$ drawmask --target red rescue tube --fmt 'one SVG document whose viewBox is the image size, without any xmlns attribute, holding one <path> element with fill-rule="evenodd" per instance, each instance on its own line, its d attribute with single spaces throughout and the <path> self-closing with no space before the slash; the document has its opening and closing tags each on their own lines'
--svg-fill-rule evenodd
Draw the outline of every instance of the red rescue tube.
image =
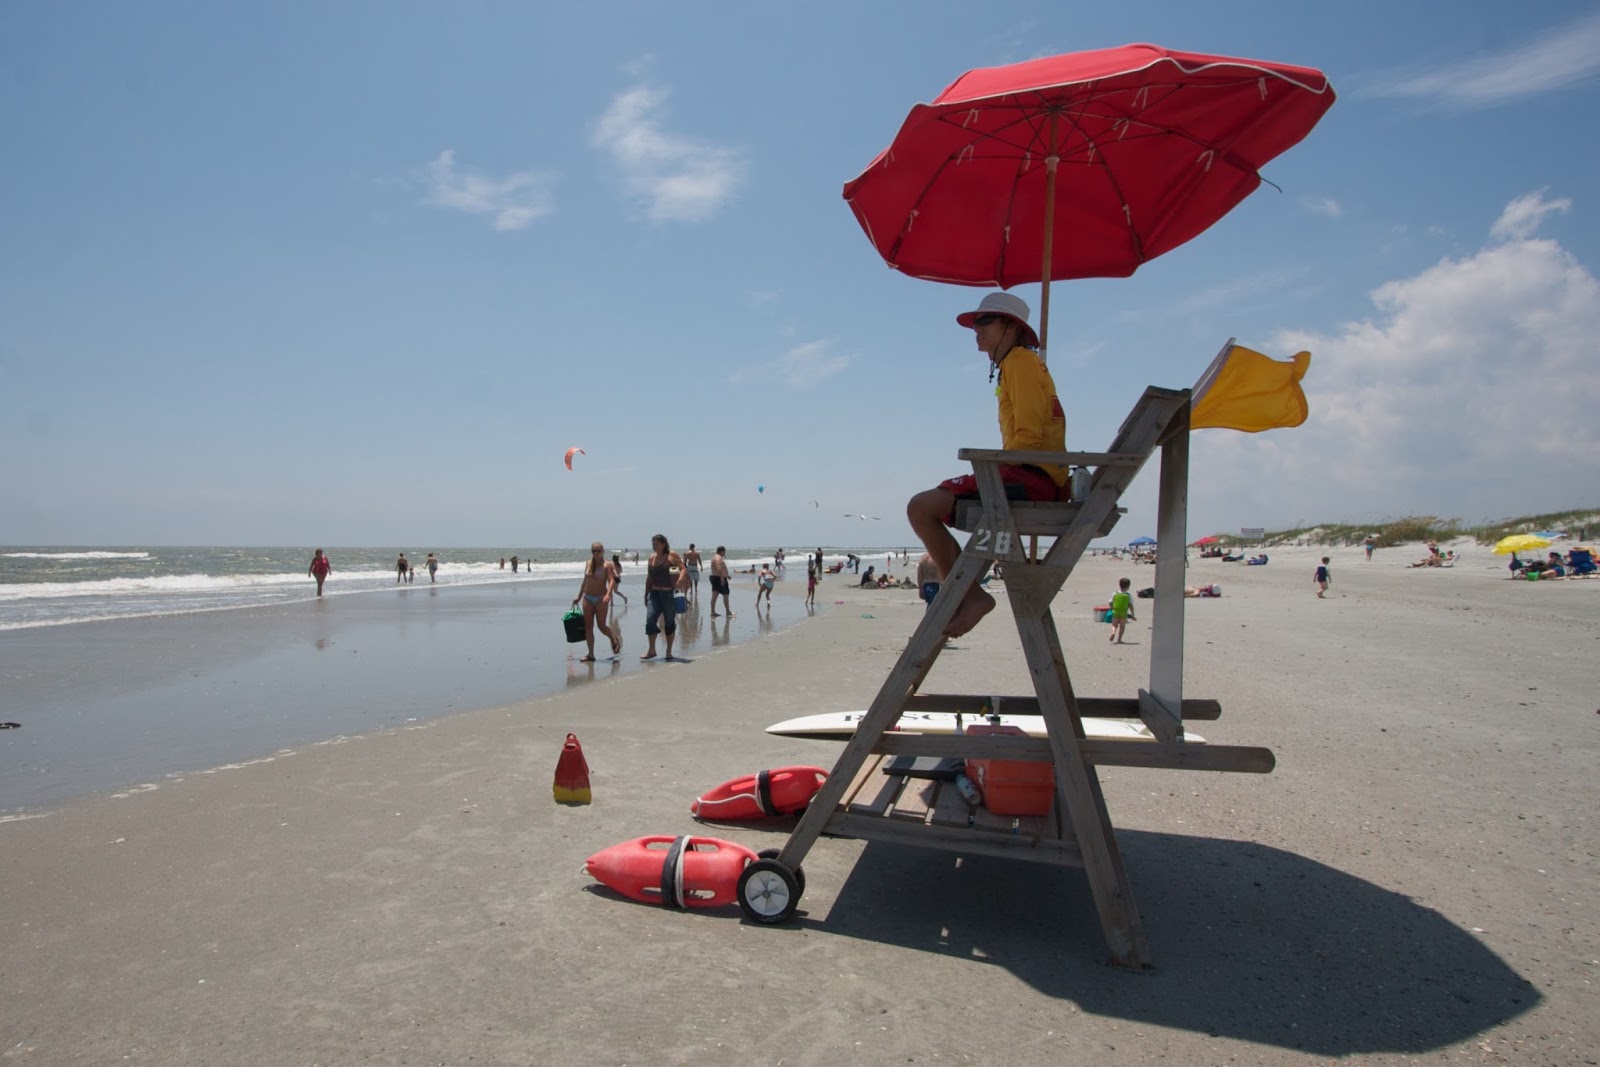
<svg viewBox="0 0 1600 1067">
<path fill-rule="evenodd" d="M 736 902 L 738 878 L 745 866 L 759 858 L 755 852 L 739 844 L 715 838 L 699 836 L 652 835 L 614 845 L 588 858 L 584 869 L 599 882 L 631 899 L 678 908 L 710 908 Z"/>
<path fill-rule="evenodd" d="M 728 781 L 707 792 L 691 804 L 691 813 L 699 818 L 726 821 L 757 819 L 769 816 L 789 814 L 803 810 L 827 779 L 829 771 L 815 766 L 796 766 L 761 771 L 754 775 L 745 775 Z"/>
</svg>

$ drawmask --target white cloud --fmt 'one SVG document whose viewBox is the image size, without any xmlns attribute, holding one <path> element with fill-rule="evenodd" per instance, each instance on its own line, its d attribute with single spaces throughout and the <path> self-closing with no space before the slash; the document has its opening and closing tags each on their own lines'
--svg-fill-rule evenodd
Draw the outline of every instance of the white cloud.
<svg viewBox="0 0 1600 1067">
<path fill-rule="evenodd" d="M 1302 348 L 1314 353 L 1305 385 L 1311 416 L 1303 427 L 1254 436 L 1211 430 L 1195 438 L 1196 513 L 1248 524 L 1356 520 L 1370 516 L 1425 514 L 1476 519 L 1595 503 L 1600 497 L 1600 420 L 1594 418 L 1594 398 L 1600 395 L 1600 360 L 1595 359 L 1595 338 L 1600 336 L 1600 281 L 1554 240 L 1532 238 L 1527 222 L 1547 215 L 1536 195 L 1513 202 L 1496 226 L 1500 240 L 1464 258 L 1447 258 L 1415 276 L 1386 282 L 1372 293 L 1373 315 L 1327 334 L 1293 333 L 1270 339 L 1264 349 L 1282 358 Z"/>
<path fill-rule="evenodd" d="M 505 231 L 522 229 L 538 218 L 550 214 L 554 209 L 552 191 L 555 178 L 550 172 L 527 171 L 515 172 L 503 178 L 494 178 L 457 165 L 454 150 L 446 149 L 428 164 L 423 176 L 428 203 L 472 214 L 492 215 L 494 229 Z"/>
<path fill-rule="evenodd" d="M 1479 57 L 1427 71 L 1387 75 L 1366 91 L 1368 95 L 1411 98 L 1461 108 L 1481 108 L 1531 96 L 1565 89 L 1594 77 L 1600 70 L 1600 14 L 1590 14 L 1509 51 Z"/>
<path fill-rule="evenodd" d="M 850 364 L 850 357 L 835 353 L 833 339 L 823 339 L 798 344 L 773 360 L 744 368 L 732 375 L 730 381 L 739 383 L 780 381 L 792 389 L 801 389 L 817 384 L 842 372 Z"/>
<path fill-rule="evenodd" d="M 1571 199 L 1545 200 L 1541 190 L 1517 198 L 1510 202 L 1491 228 L 1491 237 L 1497 240 L 1523 240 L 1532 236 L 1549 214 L 1566 214 L 1571 208 Z"/>
<path fill-rule="evenodd" d="M 643 204 L 647 217 L 654 221 L 703 221 L 713 215 L 742 184 L 747 168 L 742 154 L 734 149 L 720 147 L 665 132 L 658 122 L 667 91 L 640 85 L 618 94 L 597 123 L 591 143 L 608 153 L 619 166 L 627 193 Z"/>
<path fill-rule="evenodd" d="M 1337 199 L 1329 197 L 1303 197 L 1302 202 L 1307 209 L 1317 214 L 1332 218 L 1342 217 L 1343 212 L 1342 206 Z"/>
</svg>

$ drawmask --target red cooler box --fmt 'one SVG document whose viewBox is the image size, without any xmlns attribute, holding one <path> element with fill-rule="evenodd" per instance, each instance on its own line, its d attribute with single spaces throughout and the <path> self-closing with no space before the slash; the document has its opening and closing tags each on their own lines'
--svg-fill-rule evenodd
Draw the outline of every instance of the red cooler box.
<svg viewBox="0 0 1600 1067">
<path fill-rule="evenodd" d="M 969 758 L 966 762 L 966 774 L 978 784 L 984 795 L 984 805 L 993 813 L 1003 815 L 1044 815 L 1050 813 L 1055 787 L 1052 762 L 980 758 Z M 1008 725 L 972 724 L 966 727 L 967 735 L 1004 735 L 1025 736 L 1025 730 Z"/>
</svg>

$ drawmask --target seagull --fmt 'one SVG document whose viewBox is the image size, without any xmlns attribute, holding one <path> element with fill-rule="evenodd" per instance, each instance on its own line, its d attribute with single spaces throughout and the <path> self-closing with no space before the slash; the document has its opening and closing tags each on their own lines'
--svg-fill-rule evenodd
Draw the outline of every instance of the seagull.
<svg viewBox="0 0 1600 1067">
<path fill-rule="evenodd" d="M 850 518 L 856 518 L 864 521 L 870 519 L 874 521 L 880 521 L 880 517 L 876 516 L 868 516 L 864 514 L 859 514 L 845 513 L 843 517 Z"/>
</svg>

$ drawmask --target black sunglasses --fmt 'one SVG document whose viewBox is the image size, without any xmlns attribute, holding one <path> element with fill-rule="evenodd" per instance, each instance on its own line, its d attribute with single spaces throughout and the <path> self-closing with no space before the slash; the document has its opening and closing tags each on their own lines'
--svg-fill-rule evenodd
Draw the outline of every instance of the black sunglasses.
<svg viewBox="0 0 1600 1067">
<path fill-rule="evenodd" d="M 983 314 L 975 317 L 973 321 L 974 326 L 981 327 L 989 325 L 996 322 L 1004 321 L 1004 316 L 988 314 Z"/>
</svg>

